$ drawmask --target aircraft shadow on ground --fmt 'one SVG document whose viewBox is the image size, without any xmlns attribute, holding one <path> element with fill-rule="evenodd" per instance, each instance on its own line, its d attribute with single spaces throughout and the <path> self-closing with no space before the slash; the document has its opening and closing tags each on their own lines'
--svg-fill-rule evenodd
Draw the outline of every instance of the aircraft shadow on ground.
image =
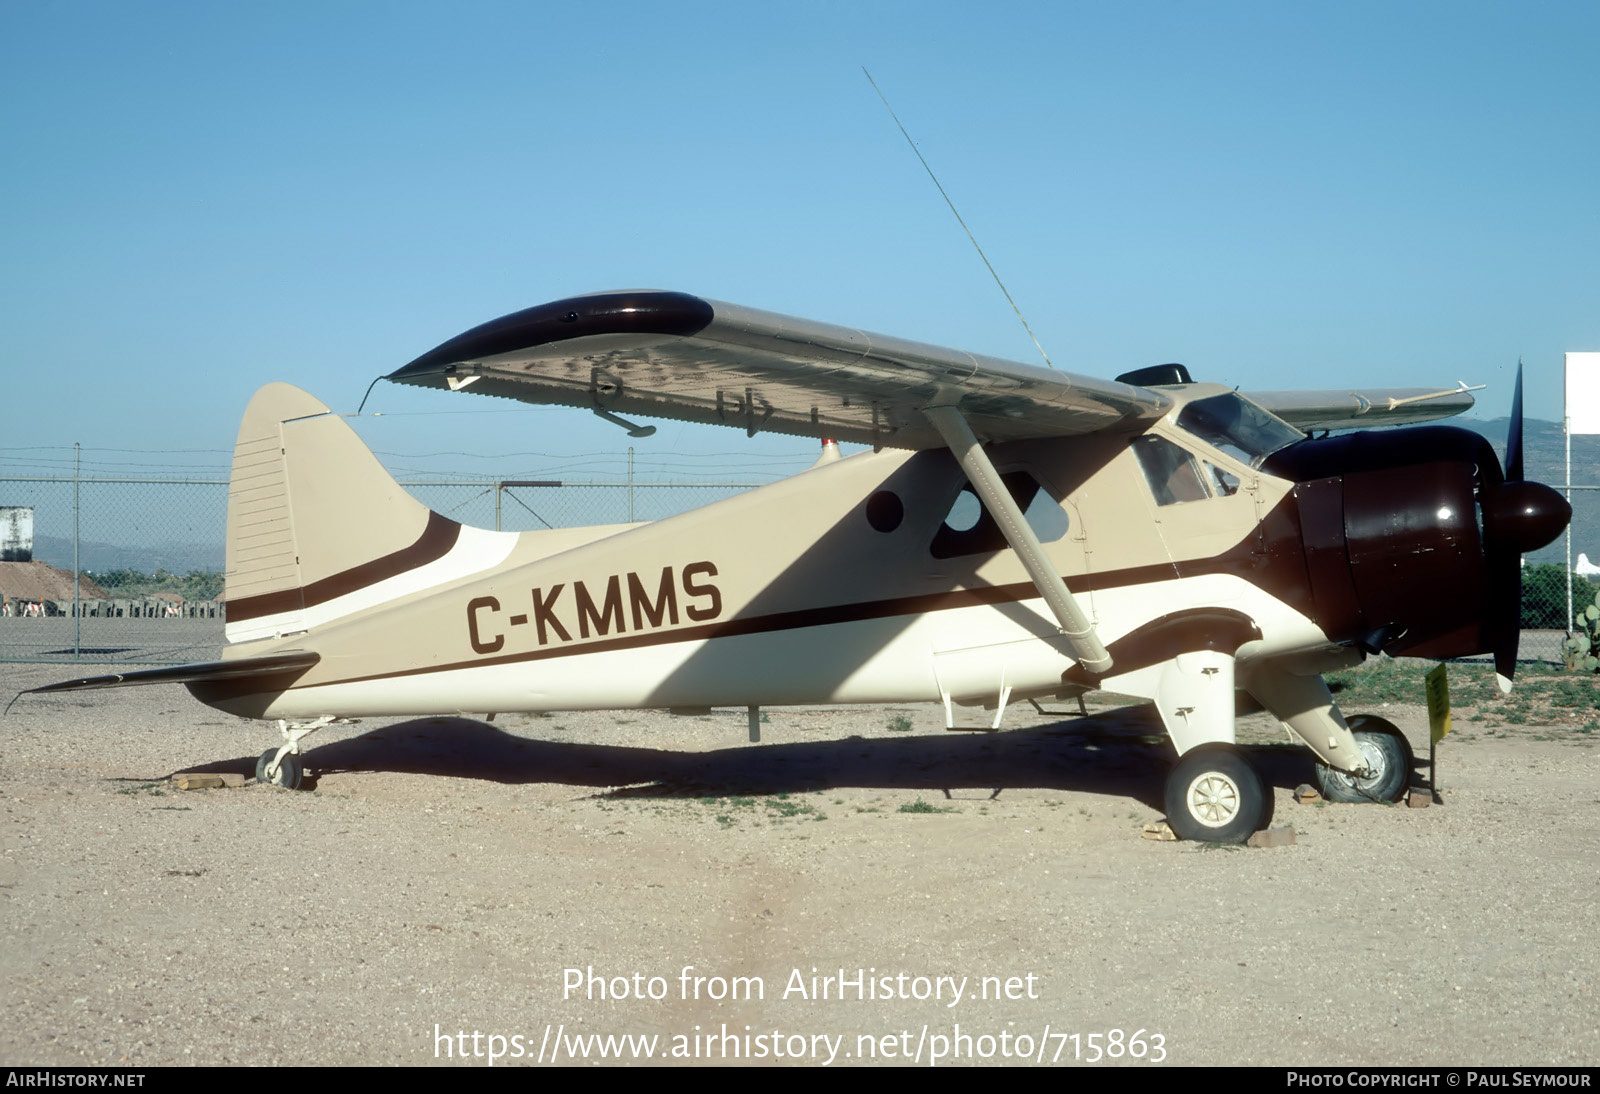
<svg viewBox="0 0 1600 1094">
<path fill-rule="evenodd" d="M 769 795 L 853 787 L 915 790 L 962 797 L 997 797 L 1008 787 L 1081 791 L 1129 798 L 1161 811 L 1166 777 L 1175 757 L 1151 710 L 1133 708 L 999 733 L 970 733 L 737 744 L 706 751 L 680 751 L 525 738 L 467 718 L 426 718 L 390 724 L 355 737 L 306 749 L 307 788 L 320 776 L 356 772 L 403 772 L 477 779 L 503 783 L 552 783 L 600 789 L 603 797 L 650 798 Z M 1291 788 L 1312 778 L 1311 759 L 1304 749 L 1271 744 L 1247 749 L 1268 785 Z M 188 770 L 254 774 L 255 757 L 214 762 Z"/>
</svg>

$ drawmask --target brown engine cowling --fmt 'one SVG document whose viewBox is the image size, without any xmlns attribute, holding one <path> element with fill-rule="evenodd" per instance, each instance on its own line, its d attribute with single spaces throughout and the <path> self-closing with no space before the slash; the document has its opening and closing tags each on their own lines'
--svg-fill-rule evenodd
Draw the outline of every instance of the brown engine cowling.
<svg viewBox="0 0 1600 1094">
<path fill-rule="evenodd" d="M 1552 541 L 1570 520 L 1570 507 L 1556 491 L 1535 482 L 1506 482 L 1491 445 L 1478 434 L 1456 427 L 1432 426 L 1382 432 L 1362 432 L 1299 442 L 1270 456 L 1262 469 L 1297 483 L 1294 491 L 1317 622 L 1332 639 L 1398 655 L 1444 658 L 1492 652 L 1514 661 L 1520 603 L 1520 556 Z"/>
</svg>

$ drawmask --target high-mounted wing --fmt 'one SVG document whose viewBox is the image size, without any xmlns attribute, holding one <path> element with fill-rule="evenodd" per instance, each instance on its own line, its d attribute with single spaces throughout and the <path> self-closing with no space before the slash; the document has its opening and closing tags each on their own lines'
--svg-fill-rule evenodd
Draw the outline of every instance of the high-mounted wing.
<svg viewBox="0 0 1600 1094">
<path fill-rule="evenodd" d="M 632 291 L 586 295 L 529 308 L 468 330 L 385 377 L 389 381 L 502 396 L 524 401 L 740 427 L 749 433 L 776 432 L 909 449 L 943 447 L 944 441 L 922 410 L 958 394 L 960 410 L 982 441 L 1001 441 L 1087 433 L 1154 420 L 1170 408 L 1170 399 L 1156 391 L 669 292 Z"/>
<path fill-rule="evenodd" d="M 1297 428 L 1303 430 L 1348 429 L 1415 424 L 1447 417 L 1464 412 L 1474 406 L 1474 399 L 1464 384 L 1454 389 L 1441 390 L 1424 388 L 1304 391 L 1244 391 L 1242 395 Z"/>
</svg>

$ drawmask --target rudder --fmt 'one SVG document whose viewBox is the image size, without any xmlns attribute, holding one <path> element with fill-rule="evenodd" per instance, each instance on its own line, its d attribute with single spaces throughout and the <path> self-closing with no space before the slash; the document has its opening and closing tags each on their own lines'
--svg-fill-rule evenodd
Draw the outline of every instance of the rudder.
<svg viewBox="0 0 1600 1094">
<path fill-rule="evenodd" d="M 230 483 L 227 527 L 225 593 L 228 641 L 235 642 L 294 633 L 308 629 L 307 609 L 442 556 L 453 546 L 461 526 L 430 511 L 404 491 L 345 422 L 318 399 L 287 383 L 272 383 L 257 391 L 246 410 L 238 434 Z"/>
</svg>

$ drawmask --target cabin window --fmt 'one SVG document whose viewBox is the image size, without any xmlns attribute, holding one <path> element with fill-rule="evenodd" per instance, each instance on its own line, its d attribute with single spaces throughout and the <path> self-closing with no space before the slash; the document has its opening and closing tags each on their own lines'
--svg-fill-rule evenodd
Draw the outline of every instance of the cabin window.
<svg viewBox="0 0 1600 1094">
<path fill-rule="evenodd" d="M 890 533 L 897 529 L 903 521 L 904 513 L 904 506 L 898 495 L 888 490 L 879 490 L 870 496 L 865 507 L 865 515 L 871 527 L 882 533 Z"/>
<path fill-rule="evenodd" d="M 1186 450 L 1158 435 L 1148 434 L 1134 440 L 1133 447 L 1151 491 L 1158 505 L 1162 506 L 1205 499 L 1211 497 L 1197 459 Z"/>
<path fill-rule="evenodd" d="M 1239 478 L 1227 470 L 1206 461 L 1201 462 L 1217 496 L 1231 496 L 1236 493 L 1239 487 Z"/>
<path fill-rule="evenodd" d="M 1041 543 L 1055 542 L 1065 536 L 1069 523 L 1065 510 L 1047 491 L 1041 488 L 1035 494 L 1030 504 L 1024 507 L 1024 517 Z"/>
<path fill-rule="evenodd" d="M 929 548 L 934 558 L 946 558 L 999 551 L 1007 546 L 1004 535 L 969 483 L 964 482 Z M 1062 538 L 1068 530 L 1068 518 L 1063 508 L 1028 472 L 1018 471 L 1002 475 L 1002 481 L 1041 543 L 1053 542 Z"/>
</svg>

